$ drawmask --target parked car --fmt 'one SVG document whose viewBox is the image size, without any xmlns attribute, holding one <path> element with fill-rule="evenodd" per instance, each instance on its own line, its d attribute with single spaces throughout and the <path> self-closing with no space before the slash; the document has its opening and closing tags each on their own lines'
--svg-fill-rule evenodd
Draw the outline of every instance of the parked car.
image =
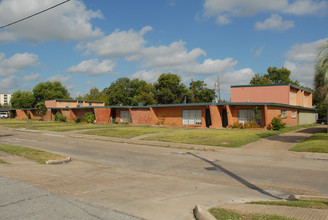
<svg viewBox="0 0 328 220">
<path fill-rule="evenodd" d="M 323 118 L 319 119 L 315 122 L 319 124 L 323 124 L 327 125 L 327 117 L 325 117 Z"/>
<path fill-rule="evenodd" d="M 9 118 L 9 116 L 8 112 L 0 112 L 0 116 L 1 120 L 3 118 Z"/>
</svg>

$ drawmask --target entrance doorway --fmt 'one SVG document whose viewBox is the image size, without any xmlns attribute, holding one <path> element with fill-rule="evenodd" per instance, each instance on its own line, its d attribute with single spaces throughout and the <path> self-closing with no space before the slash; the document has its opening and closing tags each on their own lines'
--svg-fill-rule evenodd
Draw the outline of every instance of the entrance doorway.
<svg viewBox="0 0 328 220">
<path fill-rule="evenodd" d="M 222 109 L 222 125 L 223 127 L 227 127 L 228 125 L 227 110 L 226 109 Z"/>
<path fill-rule="evenodd" d="M 210 127 L 212 125 L 211 120 L 210 109 L 206 109 L 206 127 Z"/>
</svg>

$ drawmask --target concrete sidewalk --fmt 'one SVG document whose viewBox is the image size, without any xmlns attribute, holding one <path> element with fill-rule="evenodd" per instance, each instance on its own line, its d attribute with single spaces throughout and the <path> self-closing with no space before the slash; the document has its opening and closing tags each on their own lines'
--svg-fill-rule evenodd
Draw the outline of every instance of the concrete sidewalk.
<svg viewBox="0 0 328 220">
<path fill-rule="evenodd" d="M 252 213 L 269 214 L 282 216 L 286 217 L 299 219 L 306 220 L 328 220 L 328 210 L 315 209 L 309 208 L 292 207 L 284 206 L 263 205 L 253 204 L 225 204 L 218 206 L 221 208 L 235 210 L 239 211 L 243 213 Z"/>
</svg>

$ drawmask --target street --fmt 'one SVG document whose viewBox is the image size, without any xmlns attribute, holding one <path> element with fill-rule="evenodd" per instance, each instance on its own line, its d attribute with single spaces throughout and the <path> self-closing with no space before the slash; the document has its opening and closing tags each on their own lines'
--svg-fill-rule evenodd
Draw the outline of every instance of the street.
<svg viewBox="0 0 328 220">
<path fill-rule="evenodd" d="M 31 147 L 65 155 L 72 158 L 71 163 L 60 165 L 42 165 L 27 161 L 0 165 L 0 176 L 17 180 L 48 191 L 52 193 L 90 203 L 96 206 L 116 210 L 134 216 L 147 219 L 192 219 L 192 210 L 196 204 L 201 204 L 207 208 L 228 202 L 286 198 L 290 194 L 328 195 L 328 160 L 307 159 L 311 153 L 301 153 L 289 152 L 285 149 L 296 143 L 282 135 L 278 138 L 269 138 L 238 149 L 220 148 L 218 152 L 189 150 L 147 146 L 123 143 L 115 143 L 102 139 L 97 140 L 89 139 L 87 135 L 79 135 L 75 137 L 67 133 L 39 132 L 24 131 L 0 127 L 0 143 L 18 145 Z M 304 138 L 305 133 L 295 133 L 293 140 Z"/>
</svg>

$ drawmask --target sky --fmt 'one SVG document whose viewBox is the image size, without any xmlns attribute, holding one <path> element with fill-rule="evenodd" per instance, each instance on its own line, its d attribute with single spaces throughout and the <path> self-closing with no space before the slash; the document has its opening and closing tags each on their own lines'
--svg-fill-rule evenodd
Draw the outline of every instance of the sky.
<svg viewBox="0 0 328 220">
<path fill-rule="evenodd" d="M 269 66 L 285 67 L 291 71 L 291 80 L 297 80 L 303 85 L 313 88 L 314 67 L 320 46 L 328 40 L 328 1 L 321 0 L 156 0 L 72 0 L 51 10 L 5 28 L 0 28 L 0 93 L 11 93 L 17 90 L 31 91 L 37 83 L 48 81 L 60 81 L 69 91 L 73 98 L 88 93 L 91 88 L 96 87 L 102 90 L 121 77 L 138 78 L 151 83 L 155 82 L 160 74 L 169 72 L 179 74 L 187 87 L 192 80 L 203 80 L 210 89 L 214 88 L 218 76 L 220 77 L 221 99 L 230 100 L 230 86 L 249 84 L 250 79 L 257 73 L 264 74 Z M 63 2 L 63 0 L 1 0 L 0 5 L 0 26 L 3 26 Z"/>
</svg>

